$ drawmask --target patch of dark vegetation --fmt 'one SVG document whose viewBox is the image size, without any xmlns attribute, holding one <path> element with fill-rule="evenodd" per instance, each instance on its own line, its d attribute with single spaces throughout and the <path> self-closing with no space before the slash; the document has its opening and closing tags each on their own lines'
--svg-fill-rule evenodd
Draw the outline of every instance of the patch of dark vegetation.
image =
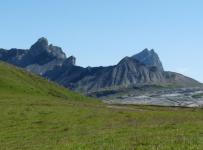
<svg viewBox="0 0 203 150">
<path fill-rule="evenodd" d="M 46 112 L 42 111 L 38 113 L 41 115 L 47 115 L 52 113 L 54 112 L 49 111 L 51 112 Z"/>
<path fill-rule="evenodd" d="M 121 93 L 128 93 L 129 91 L 140 92 L 142 91 L 157 90 L 165 88 L 166 87 L 164 87 L 160 85 L 139 85 L 141 86 L 137 85 L 138 86 L 133 85 L 135 86 L 130 86 L 127 88 L 121 88 L 117 87 L 116 89 L 112 90 L 106 90 L 95 92 L 88 93 L 85 95 L 92 97 L 98 97 L 96 98 L 107 97 L 113 95 L 115 95 Z M 130 94 L 129 96 L 131 96 Z"/>
<path fill-rule="evenodd" d="M 65 94 L 63 94 L 60 92 L 53 89 L 49 89 L 48 94 L 55 97 L 64 99 L 68 99 L 68 95 L 67 97 Z"/>
<path fill-rule="evenodd" d="M 102 91 L 98 92 L 88 93 L 87 96 L 96 97 L 103 97 L 111 95 L 118 93 L 118 91 L 114 90 L 105 90 L 107 91 Z"/>
<path fill-rule="evenodd" d="M 70 129 L 68 128 L 64 128 L 63 131 L 68 131 Z"/>
</svg>

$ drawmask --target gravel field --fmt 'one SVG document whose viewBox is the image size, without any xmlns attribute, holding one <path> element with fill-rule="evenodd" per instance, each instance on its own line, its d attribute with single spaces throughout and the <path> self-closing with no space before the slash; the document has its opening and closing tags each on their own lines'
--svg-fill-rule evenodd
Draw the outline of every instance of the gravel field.
<svg viewBox="0 0 203 150">
<path fill-rule="evenodd" d="M 199 88 L 181 88 L 179 89 L 172 89 L 157 91 L 153 92 L 153 91 L 147 93 L 147 92 L 139 94 L 139 93 L 129 95 L 125 95 L 107 99 L 104 100 L 105 103 L 116 104 L 134 104 L 149 105 L 168 106 L 172 106 L 191 107 L 203 107 L 203 90 Z"/>
</svg>

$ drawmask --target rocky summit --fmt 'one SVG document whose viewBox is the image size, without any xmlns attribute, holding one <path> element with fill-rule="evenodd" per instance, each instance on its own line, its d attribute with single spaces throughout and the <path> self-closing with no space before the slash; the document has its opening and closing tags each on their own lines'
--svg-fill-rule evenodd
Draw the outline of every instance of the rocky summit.
<svg viewBox="0 0 203 150">
<path fill-rule="evenodd" d="M 36 43 L 32 45 L 30 49 L 26 50 L 20 49 L 12 49 L 10 50 L 0 49 L 0 60 L 16 65 L 20 67 L 24 68 L 29 71 L 40 75 L 48 79 L 56 82 L 64 86 L 73 90 L 85 93 L 91 93 L 104 91 L 119 90 L 121 89 L 139 87 L 149 85 L 169 86 L 184 87 L 199 86 L 200 83 L 190 78 L 180 74 L 172 72 L 165 71 L 157 53 L 153 49 L 151 50 L 145 49 L 141 52 L 131 57 L 125 57 L 117 64 L 113 66 L 103 67 L 90 67 L 84 68 L 76 65 L 76 58 L 73 56 L 67 57 L 61 48 L 48 43 L 48 40 L 45 38 L 40 38 Z"/>
<path fill-rule="evenodd" d="M 158 55 L 153 49 L 149 50 L 147 48 L 145 49 L 140 53 L 132 56 L 133 59 L 137 60 L 142 63 L 146 65 L 146 66 L 153 67 L 153 66 L 162 71 L 164 70 L 161 62 Z"/>
<path fill-rule="evenodd" d="M 51 44 L 49 45 L 48 41 L 46 38 L 42 37 L 37 42 L 32 45 L 30 49 L 26 50 L 20 49 L 14 49 L 8 50 L 0 49 L 0 60 L 5 61 L 14 65 L 24 68 L 29 71 L 37 74 L 42 75 L 48 71 L 53 69 L 57 66 L 61 66 L 63 63 L 67 63 L 68 61 L 71 65 L 75 65 L 75 61 L 70 61 L 70 58 L 71 60 L 73 56 L 69 58 L 66 57 L 66 55 L 60 47 L 54 46 Z"/>
</svg>

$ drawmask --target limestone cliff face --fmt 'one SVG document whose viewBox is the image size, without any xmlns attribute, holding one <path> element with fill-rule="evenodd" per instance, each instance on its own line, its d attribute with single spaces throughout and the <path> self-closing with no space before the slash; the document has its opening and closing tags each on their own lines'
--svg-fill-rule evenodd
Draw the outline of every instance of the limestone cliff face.
<svg viewBox="0 0 203 150">
<path fill-rule="evenodd" d="M 165 72 L 162 64 L 157 53 L 153 50 L 144 49 L 143 51 L 131 57 L 126 57 L 121 60 L 117 65 L 106 67 L 90 67 L 84 68 L 76 65 L 76 58 L 73 56 L 67 57 L 61 48 L 48 43 L 48 40 L 45 38 L 40 38 L 37 42 L 32 45 L 30 49 L 26 50 L 20 49 L 14 49 L 8 50 L 0 49 L 0 60 L 7 62 L 26 69 L 31 72 L 38 74 L 42 76 L 58 83 L 73 90 L 82 92 L 86 93 L 112 89 L 127 88 L 135 86 L 150 85 L 160 85 L 171 84 L 179 86 L 195 86 L 200 84 L 197 81 L 179 74 L 171 72 Z"/>
</svg>

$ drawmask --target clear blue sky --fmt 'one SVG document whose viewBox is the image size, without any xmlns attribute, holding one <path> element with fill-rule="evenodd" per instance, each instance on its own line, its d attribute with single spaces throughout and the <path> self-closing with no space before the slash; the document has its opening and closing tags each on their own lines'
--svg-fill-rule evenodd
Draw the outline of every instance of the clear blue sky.
<svg viewBox="0 0 203 150">
<path fill-rule="evenodd" d="M 0 32 L 0 47 L 9 49 L 14 47 L 21 48 L 29 48 L 38 38 L 43 36 L 48 38 L 50 42 L 63 48 L 68 55 L 73 55 L 77 57 L 77 64 L 84 66 L 103 66 L 116 64 L 119 60 L 125 56 L 130 56 L 140 51 L 145 48 L 153 48 L 159 55 L 163 63 L 165 70 L 176 71 L 192 77 L 203 82 L 203 8 L 203 0 L 0 0 L 0 17 L 1 21 Z"/>
</svg>

